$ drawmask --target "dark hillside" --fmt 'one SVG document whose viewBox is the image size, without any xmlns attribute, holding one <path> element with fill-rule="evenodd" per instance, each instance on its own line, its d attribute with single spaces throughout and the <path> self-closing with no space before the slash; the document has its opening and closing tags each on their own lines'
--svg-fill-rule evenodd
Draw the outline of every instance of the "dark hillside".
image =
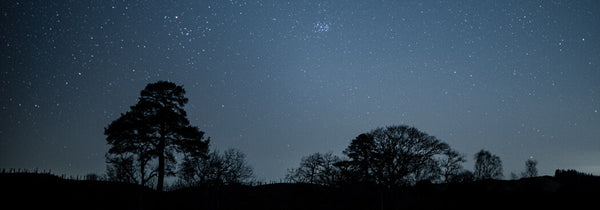
<svg viewBox="0 0 600 210">
<path fill-rule="evenodd" d="M 420 183 L 413 187 L 395 188 L 385 188 L 369 185 L 352 185 L 337 187 L 330 187 L 308 184 L 274 184 L 255 186 L 232 185 L 226 186 L 202 186 L 186 188 L 160 193 L 151 189 L 131 184 L 99 181 L 88 181 L 68 180 L 49 174 L 8 173 L 0 175 L 1 194 L 9 196 L 2 198 L 4 205 L 15 205 L 19 208 L 31 209 L 36 208 L 97 209 L 429 209 L 452 208 L 470 209 L 485 208 L 554 208 L 558 207 L 571 208 L 583 207 L 594 203 L 596 198 L 600 193 L 600 177 L 575 175 L 551 177 L 547 176 L 508 181 L 500 180 L 490 180 L 466 183 L 442 184 Z"/>
<path fill-rule="evenodd" d="M 5 201 L 16 205 L 17 208 L 29 209 L 55 207 L 74 209 L 76 208 L 93 209 L 135 209 L 156 205 L 156 195 L 153 190 L 132 184 L 100 181 L 74 180 L 65 179 L 49 174 L 19 173 L 1 173 L 0 178 L 1 192 L 4 196 Z"/>
</svg>

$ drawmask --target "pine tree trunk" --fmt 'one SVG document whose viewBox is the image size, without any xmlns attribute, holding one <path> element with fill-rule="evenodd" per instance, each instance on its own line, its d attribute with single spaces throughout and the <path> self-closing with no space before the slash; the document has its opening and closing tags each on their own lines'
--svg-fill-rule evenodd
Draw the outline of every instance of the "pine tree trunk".
<svg viewBox="0 0 600 210">
<path fill-rule="evenodd" d="M 157 191 L 162 192 L 163 190 L 163 186 L 165 171 L 165 157 L 164 153 L 165 147 L 165 139 L 163 134 L 159 143 L 158 152 L 158 174 L 157 187 Z"/>
<path fill-rule="evenodd" d="M 145 186 L 146 183 L 145 176 L 144 177 L 145 173 L 144 174 L 145 170 L 145 165 L 141 159 L 140 161 L 140 169 L 141 179 L 140 181 L 142 186 Z"/>
</svg>

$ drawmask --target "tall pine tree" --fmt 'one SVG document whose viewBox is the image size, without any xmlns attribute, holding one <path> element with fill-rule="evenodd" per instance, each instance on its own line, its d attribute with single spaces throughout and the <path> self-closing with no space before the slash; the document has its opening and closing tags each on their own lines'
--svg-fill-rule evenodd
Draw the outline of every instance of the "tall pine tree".
<svg viewBox="0 0 600 210">
<path fill-rule="evenodd" d="M 105 130 L 108 143 L 111 147 L 108 153 L 114 156 L 125 156 L 136 158 L 139 165 L 141 183 L 143 184 L 155 175 L 157 179 L 157 190 L 162 192 L 165 176 L 174 175 L 175 159 L 175 153 L 180 152 L 200 156 L 206 155 L 208 148 L 208 140 L 204 140 L 204 133 L 195 126 L 191 126 L 187 118 L 187 114 L 183 108 L 188 101 L 186 97 L 184 88 L 171 82 L 161 81 L 149 84 L 141 91 L 141 95 L 137 104 L 131 107 L 130 111 L 111 123 Z M 151 160 L 156 160 L 157 166 L 153 167 L 149 175 L 145 170 Z M 119 167 L 118 164 L 112 167 Z"/>
</svg>

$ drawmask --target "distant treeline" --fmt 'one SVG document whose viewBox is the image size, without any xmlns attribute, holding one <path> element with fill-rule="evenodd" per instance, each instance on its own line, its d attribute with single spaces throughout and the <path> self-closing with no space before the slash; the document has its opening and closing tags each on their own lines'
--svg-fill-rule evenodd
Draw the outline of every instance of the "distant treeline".
<svg viewBox="0 0 600 210">
<path fill-rule="evenodd" d="M 188 101 L 184 87 L 168 81 L 159 81 L 147 85 L 141 92 L 136 104 L 105 127 L 104 132 L 109 149 L 105 155 L 107 166 L 105 175 L 89 174 L 83 177 L 69 177 L 78 180 L 122 182 L 134 184 L 163 191 L 164 186 L 182 188 L 188 187 L 237 185 L 260 186 L 262 183 L 256 181 L 253 169 L 246 160 L 246 155 L 239 149 L 232 148 L 222 151 L 210 150 L 211 138 L 190 123 L 184 108 Z M 500 157 L 486 150 L 481 150 L 473 155 L 474 163 L 473 171 L 464 169 L 463 164 L 467 161 L 467 157 L 442 140 L 412 126 L 402 125 L 391 125 L 377 128 L 356 136 L 342 152 L 343 156 L 337 156 L 331 152 L 310 154 L 302 158 L 298 167 L 289 169 L 284 182 L 302 184 L 314 184 L 324 186 L 373 185 L 386 188 L 409 187 L 418 184 L 437 184 L 466 183 L 485 180 L 498 180 L 504 178 L 502 162 Z M 511 179 L 538 177 L 537 160 L 530 158 L 525 161 L 525 168 L 520 177 L 512 172 Z M 557 171 L 557 177 L 572 176 L 575 171 Z M 175 181 L 171 183 L 165 183 L 165 177 L 173 177 Z M 22 172 L 10 169 L 9 173 Z"/>
<path fill-rule="evenodd" d="M 175 177 L 179 186 L 252 184 L 255 180 L 253 168 L 248 165 L 245 154 L 240 149 L 228 149 L 222 152 L 210 150 L 210 137 L 189 122 L 184 106 L 188 101 L 184 87 L 168 81 L 159 81 L 147 85 L 141 92 L 136 104 L 108 125 L 104 131 L 109 149 L 106 154 L 107 168 L 105 177 L 107 180 L 138 184 L 162 191 L 165 177 Z M 336 156 L 331 152 L 310 154 L 302 158 L 299 167 L 289 169 L 285 178 L 287 182 L 336 186 L 355 184 L 377 185 L 389 188 L 393 187 L 412 186 L 418 183 L 462 183 L 480 180 L 502 179 L 504 175 L 501 158 L 487 150 L 481 150 L 474 155 L 474 171 L 464 170 L 463 163 L 467 161 L 465 156 L 440 139 L 412 126 L 402 125 L 392 125 L 374 129 L 356 136 L 343 152 L 344 156 Z M 538 177 L 537 160 L 531 159 L 525 160 L 525 168 L 520 177 L 512 172 L 511 179 Z"/>
<path fill-rule="evenodd" d="M 573 169 L 561 170 L 563 169 L 557 169 L 555 172 L 554 176 L 557 178 L 563 178 L 582 177 L 595 177 L 593 174 L 589 173 L 580 172 Z"/>
</svg>

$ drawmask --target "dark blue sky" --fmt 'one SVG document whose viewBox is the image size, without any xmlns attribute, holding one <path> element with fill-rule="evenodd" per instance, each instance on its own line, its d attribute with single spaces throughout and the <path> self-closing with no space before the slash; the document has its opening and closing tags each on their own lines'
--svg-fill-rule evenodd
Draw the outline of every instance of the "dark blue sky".
<svg viewBox="0 0 600 210">
<path fill-rule="evenodd" d="M 467 156 L 466 169 L 472 169 L 474 153 L 483 148 L 501 157 L 506 175 L 523 172 L 527 158 L 538 159 L 540 174 L 552 174 L 556 168 L 570 168 L 600 175 L 600 21 L 600 4 L 596 1 L 255 1 L 8 1 L 0 2 L 1 35 L 0 62 L 0 168 L 32 168 L 49 169 L 58 174 L 104 173 L 106 145 L 102 129 L 133 105 L 146 83 L 167 80 L 185 86 L 189 102 L 186 107 L 188 118 L 212 139 L 211 149 L 239 148 L 246 154 L 259 179 L 276 180 L 284 177 L 287 168 L 296 167 L 302 157 L 314 152 L 341 152 L 355 136 L 380 126 L 399 124 L 411 125 L 439 138 Z"/>
</svg>

